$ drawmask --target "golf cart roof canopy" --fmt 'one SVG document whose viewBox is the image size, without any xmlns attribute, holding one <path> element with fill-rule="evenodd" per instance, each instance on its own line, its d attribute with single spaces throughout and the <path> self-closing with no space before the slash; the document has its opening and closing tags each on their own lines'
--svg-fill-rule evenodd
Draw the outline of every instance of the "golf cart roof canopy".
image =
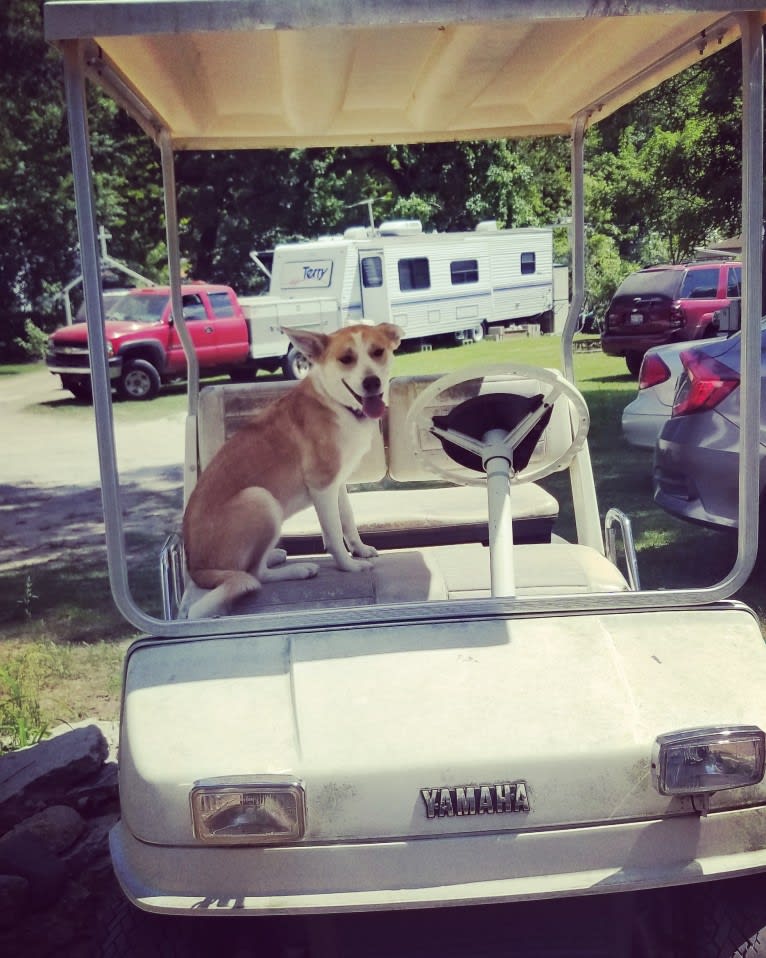
<svg viewBox="0 0 766 958">
<path fill-rule="evenodd" d="M 163 130 L 176 150 L 360 145 L 569 134 L 578 118 L 584 125 L 609 114 L 669 76 L 739 38 L 738 14 L 754 8 L 753 2 L 669 2 L 665 0 L 545 0 L 433 0 L 417 4 L 407 0 L 191 0 L 49 0 L 45 5 L 45 37 L 57 45 L 82 42 L 89 76 L 127 109 L 155 139 Z"/>
</svg>

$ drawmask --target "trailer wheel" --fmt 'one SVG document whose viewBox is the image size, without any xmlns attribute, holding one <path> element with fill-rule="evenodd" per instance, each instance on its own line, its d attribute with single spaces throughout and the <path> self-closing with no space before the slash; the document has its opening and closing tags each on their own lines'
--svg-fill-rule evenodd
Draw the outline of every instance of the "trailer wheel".
<svg viewBox="0 0 766 958">
<path fill-rule="evenodd" d="M 122 374 L 117 384 L 118 393 L 122 399 L 139 401 L 152 399 L 156 397 L 159 391 L 161 383 L 160 376 L 156 368 L 148 361 L 141 359 L 128 360 L 124 365 Z"/>
<path fill-rule="evenodd" d="M 764 958 L 766 954 L 766 883 L 763 876 L 752 876 L 747 878 L 707 883 L 700 888 L 693 905 L 693 917 L 698 939 L 693 953 L 696 958 Z"/>
<path fill-rule="evenodd" d="M 487 331 L 486 325 L 483 321 L 474 326 L 456 331 L 453 335 L 456 343 L 461 344 L 470 344 L 480 342 L 484 339 Z"/>
<path fill-rule="evenodd" d="M 476 343 L 480 342 L 485 338 L 486 332 L 486 326 L 484 322 L 482 322 L 466 331 L 467 335 L 466 340 Z"/>
<path fill-rule="evenodd" d="M 283 371 L 286 378 L 293 380 L 303 380 L 311 367 L 309 360 L 298 350 L 292 345 L 288 351 L 283 361 Z"/>
</svg>

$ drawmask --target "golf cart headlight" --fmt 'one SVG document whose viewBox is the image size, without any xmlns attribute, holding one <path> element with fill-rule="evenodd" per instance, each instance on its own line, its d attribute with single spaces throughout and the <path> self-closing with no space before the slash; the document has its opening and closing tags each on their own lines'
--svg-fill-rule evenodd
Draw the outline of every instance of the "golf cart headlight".
<svg viewBox="0 0 766 958">
<path fill-rule="evenodd" d="M 652 759 L 652 776 L 655 787 L 663 795 L 696 795 L 757 784 L 764 776 L 765 735 L 757 726 L 731 726 L 690 729 L 658 736 L 655 742 Z"/>
<path fill-rule="evenodd" d="M 190 794 L 194 836 L 205 842 L 227 844 L 279 844 L 297 841 L 303 836 L 305 828 L 305 799 L 303 787 L 295 781 L 278 782 L 273 780 L 268 782 L 238 781 L 229 778 L 203 781 L 196 784 Z"/>
</svg>

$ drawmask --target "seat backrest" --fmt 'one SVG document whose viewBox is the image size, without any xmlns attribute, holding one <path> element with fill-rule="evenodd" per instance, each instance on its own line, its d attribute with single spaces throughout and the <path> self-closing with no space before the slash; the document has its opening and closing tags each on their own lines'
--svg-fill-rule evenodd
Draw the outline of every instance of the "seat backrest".
<svg viewBox="0 0 766 958">
<path fill-rule="evenodd" d="M 247 422 L 256 413 L 294 387 L 296 382 L 277 381 L 265 382 L 213 385 L 204 387 L 200 392 L 197 420 L 197 452 L 200 470 L 204 469 L 224 442 Z M 381 481 L 386 474 L 386 457 L 381 430 L 376 433 L 371 447 L 349 480 L 354 483 L 373 483 Z"/>
<path fill-rule="evenodd" d="M 417 438 L 420 448 L 416 453 L 406 422 L 409 409 L 423 390 L 440 377 L 436 375 L 395 377 L 391 380 L 388 411 L 381 422 L 382 431 L 377 432 L 370 449 L 350 478 L 351 483 L 376 484 L 388 477 L 395 482 L 433 482 L 440 477 L 429 467 L 430 461 L 449 465 L 450 474 L 460 469 L 448 459 L 438 439 L 425 430 L 419 430 Z M 200 391 L 197 424 L 198 461 L 200 469 L 204 469 L 224 442 L 240 428 L 256 413 L 294 387 L 295 382 L 266 381 L 253 383 L 210 385 Z M 533 468 L 546 459 L 556 458 L 571 443 L 572 432 L 567 401 L 561 399 L 554 406 L 550 422 L 533 451 L 528 468 Z M 544 391 L 538 381 L 491 377 L 491 389 L 529 396 Z M 466 481 L 484 481 L 476 474 L 464 469 Z M 448 405 L 434 405 L 433 414 L 447 412 Z"/>
</svg>

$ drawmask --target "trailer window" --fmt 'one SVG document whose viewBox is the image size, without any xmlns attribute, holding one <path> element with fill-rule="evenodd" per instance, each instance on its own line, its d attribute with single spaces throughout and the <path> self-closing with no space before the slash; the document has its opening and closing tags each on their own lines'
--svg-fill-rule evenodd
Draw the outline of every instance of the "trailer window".
<svg viewBox="0 0 766 958">
<path fill-rule="evenodd" d="M 213 313 L 216 317 L 225 318 L 234 316 L 234 307 L 229 293 L 224 291 L 219 292 L 210 292 L 208 296 Z"/>
<path fill-rule="evenodd" d="M 423 257 L 421 258 L 403 259 L 398 261 L 399 284 L 400 290 L 426 289 L 430 288 L 430 275 L 429 262 L 427 258 Z"/>
<path fill-rule="evenodd" d="M 376 288 L 383 286 L 383 280 L 382 261 L 380 256 L 368 256 L 361 259 L 361 269 L 363 286 L 366 288 Z"/>
<path fill-rule="evenodd" d="M 536 273 L 536 254 L 533 252 L 525 252 L 521 253 L 520 262 L 521 274 L 523 275 Z"/>
<path fill-rule="evenodd" d="M 479 277 L 477 260 L 459 260 L 450 263 L 451 284 L 455 285 L 478 282 Z"/>
</svg>

